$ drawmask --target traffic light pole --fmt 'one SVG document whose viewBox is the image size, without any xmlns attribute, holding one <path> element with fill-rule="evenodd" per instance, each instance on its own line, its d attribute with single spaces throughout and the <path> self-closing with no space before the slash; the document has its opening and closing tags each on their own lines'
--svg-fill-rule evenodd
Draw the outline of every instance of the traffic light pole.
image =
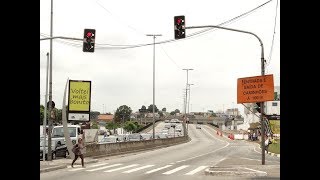
<svg viewBox="0 0 320 180">
<path fill-rule="evenodd" d="M 265 74 L 265 70 L 264 49 L 263 44 L 261 39 L 255 34 L 251 32 L 235 29 L 223 27 L 211 25 L 206 25 L 208 26 L 195 26 L 185 27 L 185 29 L 203 28 L 215 28 L 227 30 L 244 33 L 253 35 L 254 36 L 259 40 L 261 48 L 261 75 L 264 76 Z M 261 113 L 260 117 L 261 125 L 261 132 L 262 130 L 261 138 L 262 156 L 262 165 L 265 165 L 265 137 L 264 122 L 263 124 L 264 118 L 264 102 L 260 102 L 261 104 Z"/>
</svg>

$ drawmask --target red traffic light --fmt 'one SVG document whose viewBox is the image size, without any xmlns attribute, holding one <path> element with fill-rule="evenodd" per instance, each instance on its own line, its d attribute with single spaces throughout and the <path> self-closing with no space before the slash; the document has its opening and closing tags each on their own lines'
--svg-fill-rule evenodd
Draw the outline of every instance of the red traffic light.
<svg viewBox="0 0 320 180">
<path fill-rule="evenodd" d="M 181 24 L 183 20 L 179 18 L 177 20 L 177 24 Z"/>
<path fill-rule="evenodd" d="M 92 32 L 87 32 L 86 36 L 89 37 L 93 36 L 92 35 Z"/>
</svg>

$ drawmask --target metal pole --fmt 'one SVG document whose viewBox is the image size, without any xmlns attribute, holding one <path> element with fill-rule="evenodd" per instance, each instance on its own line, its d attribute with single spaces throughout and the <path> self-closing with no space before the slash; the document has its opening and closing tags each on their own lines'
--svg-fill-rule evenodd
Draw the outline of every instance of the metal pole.
<svg viewBox="0 0 320 180">
<path fill-rule="evenodd" d="M 156 36 L 161 36 L 161 34 L 147 34 L 147 36 L 153 36 L 154 41 L 153 42 L 153 139 L 155 139 L 155 40 Z"/>
<path fill-rule="evenodd" d="M 52 123 L 51 113 L 52 111 L 52 39 L 50 39 L 50 72 L 49 89 L 49 114 L 50 112 L 49 120 L 49 124 L 48 141 L 48 160 L 50 161 L 52 160 L 51 151 L 52 151 L 51 146 L 51 141 Z M 53 0 L 51 0 L 51 18 L 50 33 L 50 37 L 53 37 Z"/>
<path fill-rule="evenodd" d="M 186 127 L 187 113 L 187 106 L 188 100 L 187 96 L 188 84 L 188 71 L 190 70 L 194 70 L 192 69 L 182 69 L 187 71 L 187 77 L 186 88 L 185 101 L 185 105 L 184 110 L 185 114 L 184 129 L 184 135 L 185 137 L 186 133 L 185 130 L 186 132 Z"/>
<path fill-rule="evenodd" d="M 44 139 L 43 148 L 43 161 L 45 161 L 46 143 L 46 130 L 47 122 L 46 124 L 47 118 L 47 105 L 48 89 L 48 79 L 49 63 L 49 51 L 47 54 L 47 62 L 46 79 L 46 89 L 45 96 L 44 111 L 43 128 Z"/>
<path fill-rule="evenodd" d="M 190 112 L 189 113 L 190 99 L 191 89 L 191 85 L 195 85 L 193 84 L 188 84 L 189 86 L 189 94 L 188 107 L 188 116 Z M 187 133 L 188 131 L 188 122 L 187 124 Z"/>
<path fill-rule="evenodd" d="M 206 26 L 197 26 L 185 27 L 185 29 L 200 28 L 206 28 L 208 27 L 222 29 L 239 32 L 250 34 L 254 36 L 259 40 L 261 48 L 261 75 L 264 76 L 265 74 L 265 70 L 264 49 L 263 44 L 261 39 L 255 34 L 251 32 L 235 29 L 222 27 L 218 26 L 210 25 Z M 264 113 L 264 102 L 260 102 L 261 112 L 260 120 L 261 122 L 261 127 L 262 135 L 261 139 L 262 155 L 262 165 L 266 164 L 265 163 L 265 146 L 264 142 L 265 138 L 264 139 L 265 134 L 264 129 L 264 117 L 263 119 Z"/>
</svg>

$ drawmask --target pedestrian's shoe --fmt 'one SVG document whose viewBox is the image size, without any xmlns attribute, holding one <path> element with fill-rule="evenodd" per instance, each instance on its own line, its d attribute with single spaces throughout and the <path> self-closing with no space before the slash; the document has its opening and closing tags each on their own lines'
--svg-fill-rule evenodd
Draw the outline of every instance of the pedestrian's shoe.
<svg viewBox="0 0 320 180">
<path fill-rule="evenodd" d="M 70 166 L 73 168 L 73 165 Z"/>
</svg>

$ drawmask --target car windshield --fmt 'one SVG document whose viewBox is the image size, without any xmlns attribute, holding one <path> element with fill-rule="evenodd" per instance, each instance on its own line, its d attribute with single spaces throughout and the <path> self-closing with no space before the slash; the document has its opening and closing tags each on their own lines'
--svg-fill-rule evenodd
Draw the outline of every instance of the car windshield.
<svg viewBox="0 0 320 180">
<path fill-rule="evenodd" d="M 52 136 L 55 137 L 64 137 L 64 134 L 63 127 L 57 127 L 53 129 L 53 133 Z M 70 137 L 76 137 L 76 127 L 68 127 L 68 132 L 69 130 Z"/>
</svg>

